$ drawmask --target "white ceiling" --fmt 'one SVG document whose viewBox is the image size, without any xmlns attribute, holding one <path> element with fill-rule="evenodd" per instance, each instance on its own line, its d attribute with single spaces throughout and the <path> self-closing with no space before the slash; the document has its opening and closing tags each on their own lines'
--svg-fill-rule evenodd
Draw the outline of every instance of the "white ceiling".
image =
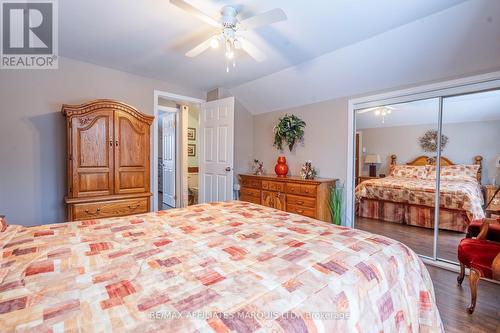
<svg viewBox="0 0 500 333">
<path fill-rule="evenodd" d="M 375 115 L 374 111 L 365 112 L 357 110 L 363 112 L 356 115 L 356 125 L 358 129 L 390 127 L 430 124 L 437 124 L 438 118 L 439 102 L 437 98 L 390 105 L 394 108 L 389 115 L 384 117 Z M 457 123 L 500 120 L 500 90 L 472 94 L 445 98 L 443 101 L 443 123 Z"/>
<path fill-rule="evenodd" d="M 168 0 L 59 0 L 60 52 L 63 56 L 206 91 L 218 87 L 228 88 L 251 113 L 261 113 L 320 101 L 342 96 L 427 80 L 500 66 L 500 1 L 484 0 L 317 0 L 313 1 L 295 0 L 186 0 L 193 5 L 215 16 L 224 5 L 230 4 L 239 6 L 243 18 L 278 7 L 283 8 L 288 17 L 287 21 L 246 33 L 246 37 L 263 50 L 269 58 L 260 64 L 244 54 L 237 53 L 237 68 L 226 74 L 222 51 L 211 49 L 195 59 L 185 57 L 184 53 L 215 31 L 211 27 L 170 4 Z M 420 68 L 428 60 L 428 68 Z"/>
<path fill-rule="evenodd" d="M 59 2 L 60 20 L 60 55 L 113 68 L 204 90 L 220 87 L 230 88 L 303 62 L 371 37 L 460 3 L 465 0 L 405 0 L 404 2 L 391 0 L 322 0 L 310 1 L 296 0 L 254 0 L 250 1 L 218 0 L 186 0 L 191 4 L 216 17 L 223 6 L 228 4 L 237 5 L 243 18 L 278 7 L 283 8 L 289 20 L 247 33 L 247 38 L 260 47 L 268 56 L 267 62 L 257 63 L 244 54 L 237 54 L 237 69 L 227 75 L 225 71 L 225 63 L 221 50 L 210 50 L 195 59 L 185 57 L 184 53 L 208 37 L 215 29 L 170 4 L 168 0 L 65 0 Z"/>
<path fill-rule="evenodd" d="M 500 0 L 469 0 L 458 5 L 375 36 L 318 57 L 303 63 L 241 85 L 230 90 L 243 105 L 254 114 L 285 109 L 342 97 L 364 95 L 369 92 L 388 90 L 405 86 L 426 83 L 463 75 L 496 70 L 500 70 Z M 403 8 L 406 1 L 395 1 Z"/>
</svg>

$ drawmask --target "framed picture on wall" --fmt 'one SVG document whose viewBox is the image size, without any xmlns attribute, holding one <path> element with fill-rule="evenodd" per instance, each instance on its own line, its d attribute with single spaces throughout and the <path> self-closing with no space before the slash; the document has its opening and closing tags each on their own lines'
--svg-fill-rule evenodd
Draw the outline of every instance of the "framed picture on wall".
<svg viewBox="0 0 500 333">
<path fill-rule="evenodd" d="M 188 140 L 192 140 L 192 141 L 196 140 L 196 128 L 188 128 L 187 134 Z"/>
<path fill-rule="evenodd" d="M 188 156 L 194 156 L 192 157 L 196 156 L 196 145 L 194 144 L 188 144 Z"/>
</svg>

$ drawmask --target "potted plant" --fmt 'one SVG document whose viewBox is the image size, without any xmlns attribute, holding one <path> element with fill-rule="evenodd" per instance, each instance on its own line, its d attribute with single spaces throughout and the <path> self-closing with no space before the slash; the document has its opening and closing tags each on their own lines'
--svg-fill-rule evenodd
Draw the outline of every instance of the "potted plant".
<svg viewBox="0 0 500 333">
<path fill-rule="evenodd" d="M 306 123 L 295 115 L 291 115 L 285 114 L 286 115 L 279 119 L 277 124 L 274 128 L 274 132 L 275 136 L 274 141 L 274 146 L 279 150 L 283 150 L 283 142 L 286 143 L 290 151 L 292 151 L 294 146 L 297 141 L 303 140 L 304 130 Z"/>
<path fill-rule="evenodd" d="M 337 225 L 341 225 L 342 220 L 343 206 L 343 187 L 341 186 L 332 186 L 330 193 L 329 204 L 330 211 L 332 223 L 336 224 Z"/>
</svg>

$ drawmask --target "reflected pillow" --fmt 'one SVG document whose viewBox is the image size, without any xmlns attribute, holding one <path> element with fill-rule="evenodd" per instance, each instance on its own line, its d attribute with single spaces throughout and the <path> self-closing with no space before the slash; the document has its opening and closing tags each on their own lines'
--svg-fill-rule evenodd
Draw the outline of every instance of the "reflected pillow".
<svg viewBox="0 0 500 333">
<path fill-rule="evenodd" d="M 480 166 L 481 165 L 467 165 L 457 164 L 459 165 L 441 166 L 441 180 L 473 180 L 477 181 L 477 176 Z M 432 165 L 427 165 L 427 179 L 432 180 L 436 180 L 436 166 Z"/>
<path fill-rule="evenodd" d="M 6 221 L 4 216 L 0 216 L 0 232 L 4 232 L 7 228 L 8 224 L 7 225 L 7 221 Z"/>
<path fill-rule="evenodd" d="M 391 168 L 391 172 L 390 175 L 394 177 L 402 178 L 425 179 L 427 171 L 426 166 L 421 166 L 401 165 L 396 165 Z"/>
</svg>

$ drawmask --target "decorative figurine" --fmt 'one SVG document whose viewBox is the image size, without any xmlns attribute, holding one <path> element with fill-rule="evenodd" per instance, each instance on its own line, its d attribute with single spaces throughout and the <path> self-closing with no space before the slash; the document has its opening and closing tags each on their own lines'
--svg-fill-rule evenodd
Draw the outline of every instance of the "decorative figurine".
<svg viewBox="0 0 500 333">
<path fill-rule="evenodd" d="M 253 174 L 256 175 L 260 175 L 264 174 L 263 162 L 259 161 L 258 159 L 254 159 L 252 167 Z"/>
<path fill-rule="evenodd" d="M 303 179 L 314 179 L 317 173 L 315 169 L 312 165 L 312 163 L 310 160 L 306 160 L 304 164 L 301 169 L 300 174 Z"/>
</svg>

